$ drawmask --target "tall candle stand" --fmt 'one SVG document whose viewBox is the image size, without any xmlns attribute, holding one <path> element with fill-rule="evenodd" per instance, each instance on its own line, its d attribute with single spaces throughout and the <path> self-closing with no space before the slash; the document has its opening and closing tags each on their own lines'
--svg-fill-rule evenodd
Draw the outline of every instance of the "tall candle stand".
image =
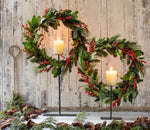
<svg viewBox="0 0 150 130">
<path fill-rule="evenodd" d="M 59 75 L 58 78 L 59 92 L 59 112 L 58 116 L 76 116 L 76 114 L 62 114 L 61 111 L 61 75 Z M 60 60 L 60 54 L 58 54 L 58 63 Z"/>
<path fill-rule="evenodd" d="M 110 87 L 110 91 L 111 95 L 109 96 L 111 96 L 110 109 L 110 117 L 101 117 L 101 119 L 112 120 L 113 119 L 117 120 L 121 120 L 123 118 L 119 117 L 112 117 L 112 96 L 113 98 L 112 93 L 112 85 L 115 85 L 117 81 L 117 71 L 111 69 L 113 68 L 111 66 L 109 71 L 106 71 L 106 79 L 107 85 L 111 86 Z"/>
<path fill-rule="evenodd" d="M 120 117 L 112 117 L 112 101 L 110 104 L 110 117 L 101 117 L 102 120 L 112 120 L 113 119 L 118 120 L 122 120 L 122 118 Z M 111 95 L 111 102 L 112 100 L 112 85 L 110 85 Z"/>
<path fill-rule="evenodd" d="M 48 114 L 50 113 L 44 114 L 44 116 L 76 116 L 76 114 L 62 114 L 61 111 L 61 75 L 59 75 L 58 78 L 58 84 L 59 90 L 58 88 L 59 96 L 59 110 L 58 114 L 50 114 L 52 113 Z M 64 42 L 59 40 L 58 38 L 58 41 L 54 41 L 55 44 L 54 49 L 54 53 L 58 55 L 58 62 L 60 62 L 60 54 L 63 54 L 63 49 L 64 45 L 63 44 Z M 61 47 L 61 51 L 60 49 Z"/>
</svg>

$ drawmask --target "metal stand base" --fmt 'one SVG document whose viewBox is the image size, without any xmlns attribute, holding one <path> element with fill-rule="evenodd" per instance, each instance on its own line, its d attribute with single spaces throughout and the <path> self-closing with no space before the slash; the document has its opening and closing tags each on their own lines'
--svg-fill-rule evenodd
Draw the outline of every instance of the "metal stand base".
<svg viewBox="0 0 150 130">
<path fill-rule="evenodd" d="M 122 118 L 120 117 L 101 117 L 102 120 L 114 120 L 112 119 L 118 120 L 122 120 Z"/>
<path fill-rule="evenodd" d="M 78 114 L 44 114 L 44 116 L 76 116 Z"/>
</svg>

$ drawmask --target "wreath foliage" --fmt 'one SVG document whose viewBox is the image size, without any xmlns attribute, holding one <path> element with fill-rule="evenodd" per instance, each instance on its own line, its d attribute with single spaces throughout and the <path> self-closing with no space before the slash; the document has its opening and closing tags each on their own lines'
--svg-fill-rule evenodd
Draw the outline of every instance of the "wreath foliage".
<svg viewBox="0 0 150 130">
<path fill-rule="evenodd" d="M 144 75 L 144 63 L 146 63 L 144 60 L 143 53 L 135 42 L 130 42 L 125 39 L 118 39 L 119 35 L 117 35 L 111 38 L 103 38 L 95 41 L 94 37 L 89 43 L 87 39 L 88 32 L 87 25 L 78 19 L 77 11 L 73 12 L 70 10 L 62 10 L 58 11 L 52 8 L 50 8 L 45 10 L 45 14 L 42 17 L 38 16 L 33 16 L 32 20 L 27 22 L 26 26 L 22 25 L 25 31 L 23 34 L 26 40 L 23 42 L 24 48 L 24 52 L 29 56 L 27 57 L 31 62 L 39 64 L 35 69 L 36 72 L 43 72 L 43 71 L 47 72 L 51 71 L 55 78 L 56 77 L 61 74 L 65 74 L 69 70 L 71 73 L 71 69 L 74 64 L 76 65 L 77 62 L 80 58 L 80 64 L 79 62 L 80 67 L 78 67 L 78 73 L 82 75 L 80 81 L 88 83 L 84 86 L 87 94 L 91 96 L 96 98 L 96 101 L 102 101 L 102 104 L 113 102 L 113 108 L 116 104 L 120 105 L 122 97 L 126 103 L 127 100 L 131 102 L 138 94 L 137 84 L 143 81 L 141 78 L 142 75 Z M 40 47 L 44 38 L 44 34 L 40 33 L 38 30 L 43 29 L 48 33 L 48 27 L 51 27 L 56 30 L 59 25 L 60 27 L 60 21 L 68 28 L 71 30 L 73 43 L 72 46 L 74 47 L 71 49 L 67 58 L 62 55 L 63 60 L 58 61 L 54 58 L 47 55 L 45 48 Z M 102 56 L 106 57 L 109 54 L 115 57 L 119 54 L 121 61 L 127 60 L 127 64 L 129 65 L 129 69 L 125 75 L 121 78 L 122 82 L 117 83 L 116 87 L 112 93 L 113 97 L 111 101 L 111 93 L 106 84 L 102 83 L 99 79 L 98 74 L 98 70 L 94 69 L 94 64 L 100 61 L 95 57 L 102 57 Z"/>
<path fill-rule="evenodd" d="M 52 8 L 45 9 L 45 13 L 42 17 L 38 16 L 33 16 L 32 20 L 27 22 L 26 26 L 22 25 L 25 31 L 23 34 L 25 38 L 25 42 L 23 42 L 24 48 L 24 52 L 28 55 L 27 59 L 31 59 L 30 61 L 33 63 L 38 63 L 38 67 L 34 69 L 37 72 L 42 72 L 44 71 L 49 72 L 52 68 L 52 74 L 56 77 L 62 73 L 64 74 L 69 68 L 70 72 L 72 67 L 78 60 L 79 54 L 81 50 L 85 50 L 87 49 L 85 45 L 85 43 L 87 43 L 86 35 L 88 34 L 87 25 L 78 19 L 78 11 L 73 12 L 70 10 L 62 10 L 58 11 Z M 47 33 L 48 32 L 48 28 L 49 26 L 56 30 L 59 25 L 60 27 L 60 21 L 68 28 L 71 30 L 73 43 L 72 46 L 74 47 L 70 50 L 69 55 L 69 57 L 65 57 L 61 55 L 63 58 L 63 60 L 58 61 L 54 58 L 47 55 L 45 48 L 40 48 L 40 44 L 41 45 L 44 38 L 44 34 L 40 33 L 39 32 L 40 29 L 44 29 Z"/>
<path fill-rule="evenodd" d="M 143 53 L 140 49 L 140 45 L 139 47 L 135 42 L 130 42 L 125 39 L 118 39 L 119 35 L 117 35 L 111 38 L 103 38 L 96 41 L 95 41 L 94 37 L 89 44 L 90 45 L 89 50 L 90 51 L 82 51 L 80 54 L 80 69 L 78 66 L 78 73 L 82 75 L 80 81 L 85 82 L 88 84 L 82 86 L 83 88 L 84 86 L 86 91 L 84 92 L 88 94 L 88 95 L 96 98 L 96 101 L 102 101 L 102 104 L 110 103 L 113 102 L 112 105 L 114 108 L 116 104 L 119 106 L 121 102 L 122 97 L 126 103 L 126 101 L 128 101 L 132 103 L 133 100 L 138 94 L 137 84 L 143 81 L 142 76 L 144 76 L 144 71 L 145 71 L 144 67 L 144 63 L 146 63 L 144 60 Z M 105 57 L 109 54 L 115 57 L 120 56 L 120 59 L 123 63 L 123 61 L 127 60 L 127 65 L 129 66 L 129 70 L 125 73 L 123 77 L 121 77 L 122 82 L 117 83 L 115 89 L 113 89 L 112 93 L 111 92 L 111 91 L 106 84 L 99 80 L 98 74 L 98 70 L 94 68 L 94 62 L 99 62 L 99 60 L 95 58 L 97 57 Z M 112 100 L 111 98 L 111 94 L 112 94 Z"/>
</svg>

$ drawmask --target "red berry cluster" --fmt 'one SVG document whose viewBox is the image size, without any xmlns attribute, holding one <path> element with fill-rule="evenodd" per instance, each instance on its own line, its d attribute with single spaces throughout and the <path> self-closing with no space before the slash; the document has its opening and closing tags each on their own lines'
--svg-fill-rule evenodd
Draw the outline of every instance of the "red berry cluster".
<svg viewBox="0 0 150 130">
<path fill-rule="evenodd" d="M 83 76 L 81 72 L 79 71 L 79 67 L 77 68 L 78 70 L 78 74 L 82 75 L 81 76 L 88 85 L 90 87 L 95 91 L 99 92 L 99 90 L 93 87 L 95 86 L 92 84 L 90 84 L 89 79 L 89 77 Z M 86 91 L 84 92 L 92 96 L 97 97 L 99 97 L 93 93 Z M 86 64 L 87 63 L 88 68 L 89 68 L 89 64 L 87 60 Z M 90 71 L 90 70 L 89 69 L 89 71 Z"/>
<path fill-rule="evenodd" d="M 141 63 L 146 63 L 146 61 L 142 60 L 141 59 Z"/>
<path fill-rule="evenodd" d="M 89 92 L 90 91 L 85 91 L 85 94 L 86 92 L 89 96 L 90 95 L 94 97 L 99 97 L 93 93 Z"/>
<path fill-rule="evenodd" d="M 134 58 L 135 54 L 132 50 L 126 49 L 119 49 L 123 52 L 122 53 L 128 54 L 127 55 L 133 59 L 131 60 L 135 60 L 135 56 Z"/>
<path fill-rule="evenodd" d="M 89 43 L 90 47 L 89 48 L 90 54 L 94 52 L 95 42 L 97 41 L 94 41 L 94 45 L 92 42 Z"/>
<path fill-rule="evenodd" d="M 44 68 L 46 69 L 39 71 L 41 72 L 45 71 L 45 72 L 51 69 L 53 66 L 48 67 L 50 68 Z"/>
<path fill-rule="evenodd" d="M 46 60 L 45 59 L 42 63 L 43 65 L 46 64 L 50 64 L 50 62 Z"/>
<path fill-rule="evenodd" d="M 88 69 L 90 68 L 89 63 L 87 60 L 86 62 Z"/>
<path fill-rule="evenodd" d="M 30 54 L 28 53 L 23 49 L 24 50 L 21 50 L 27 54 Z"/>
<path fill-rule="evenodd" d="M 27 26 L 22 25 L 22 28 L 27 32 L 25 32 L 29 37 L 33 38 L 32 31 L 31 33 L 29 26 L 28 28 L 28 24 L 25 25 Z M 29 31 L 26 31 L 27 30 Z"/>
<path fill-rule="evenodd" d="M 71 14 L 69 17 L 58 17 L 55 19 L 59 20 L 63 20 L 64 22 L 67 18 L 68 20 L 72 18 Z"/>
<path fill-rule="evenodd" d="M 113 43 L 114 46 L 116 46 L 120 43 L 118 41 L 117 43 Z"/>
<path fill-rule="evenodd" d="M 122 87 L 121 90 L 122 91 L 127 89 L 127 88 L 126 84 L 123 89 Z"/>
<path fill-rule="evenodd" d="M 116 100 L 116 101 L 112 103 L 112 105 L 114 108 L 119 101 L 119 99 Z M 108 107 L 111 108 L 111 106 Z"/>
<path fill-rule="evenodd" d="M 119 49 L 123 52 L 122 53 L 128 54 L 127 55 L 132 58 L 133 61 L 135 61 L 136 57 L 135 59 L 135 54 L 132 50 L 126 49 Z M 141 66 L 141 70 L 140 73 L 144 72 L 143 71 L 143 66 Z M 146 61 L 142 60 L 141 63 L 146 63 Z"/>
<path fill-rule="evenodd" d="M 85 28 L 88 32 L 88 26 L 84 23 L 80 24 L 73 24 L 76 26 L 80 26 L 78 27 Z"/>
<path fill-rule="evenodd" d="M 144 66 L 141 66 L 141 70 L 140 73 L 142 73 L 144 68 L 142 67 Z M 146 61 L 142 60 L 141 59 L 141 63 L 146 63 Z"/>
<path fill-rule="evenodd" d="M 133 81 L 134 81 L 133 85 L 134 85 L 133 89 L 137 88 L 136 87 L 136 76 L 134 76 Z"/>
<path fill-rule="evenodd" d="M 50 8 L 47 8 L 45 11 L 43 16 L 42 17 L 44 18 Z"/>
<path fill-rule="evenodd" d="M 42 36 L 39 42 L 39 45 L 37 46 L 41 46 L 42 41 L 44 40 L 44 34 L 42 34 Z"/>
<path fill-rule="evenodd" d="M 62 55 L 59 55 L 64 59 L 66 58 Z"/>
<path fill-rule="evenodd" d="M 72 58 L 71 57 L 73 54 L 76 48 L 76 44 L 73 49 L 69 55 L 69 58 L 66 58 L 66 67 L 68 65 Z M 79 43 L 77 40 L 77 45 Z"/>
<path fill-rule="evenodd" d="M 68 65 L 71 60 L 71 57 L 67 58 L 65 59 L 67 59 L 66 63 L 66 67 Z"/>
<path fill-rule="evenodd" d="M 41 63 L 44 65 L 49 65 L 50 63 L 50 61 L 45 60 Z M 41 72 L 45 71 L 45 72 L 51 69 L 53 66 L 48 67 L 50 68 L 44 68 L 46 69 L 39 71 Z"/>
</svg>

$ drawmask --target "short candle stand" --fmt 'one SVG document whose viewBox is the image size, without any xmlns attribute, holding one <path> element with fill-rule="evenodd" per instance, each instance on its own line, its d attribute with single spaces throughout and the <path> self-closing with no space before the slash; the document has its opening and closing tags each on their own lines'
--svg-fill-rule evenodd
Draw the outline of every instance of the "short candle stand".
<svg viewBox="0 0 150 130">
<path fill-rule="evenodd" d="M 101 117 L 102 120 L 112 120 L 113 119 L 118 120 L 122 120 L 122 118 L 120 117 L 112 117 L 112 101 L 110 104 L 110 117 Z M 111 102 L 112 100 L 112 86 L 110 86 L 111 92 Z"/>
<path fill-rule="evenodd" d="M 61 111 L 61 75 L 59 75 L 58 78 L 59 92 L 59 113 L 57 114 L 44 114 L 44 116 L 76 116 L 76 114 L 62 114 Z M 58 63 L 60 60 L 60 54 L 58 54 Z"/>
</svg>

